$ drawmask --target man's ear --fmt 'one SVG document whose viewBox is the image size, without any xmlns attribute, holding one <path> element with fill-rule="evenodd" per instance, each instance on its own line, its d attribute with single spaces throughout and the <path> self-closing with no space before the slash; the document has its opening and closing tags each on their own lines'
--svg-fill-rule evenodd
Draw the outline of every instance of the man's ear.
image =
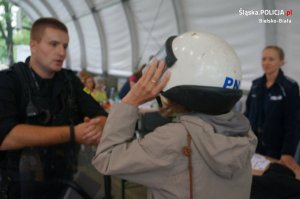
<svg viewBox="0 0 300 199">
<path fill-rule="evenodd" d="M 33 40 L 30 40 L 29 46 L 30 45 L 31 52 L 35 52 L 37 44 L 37 41 Z"/>
</svg>

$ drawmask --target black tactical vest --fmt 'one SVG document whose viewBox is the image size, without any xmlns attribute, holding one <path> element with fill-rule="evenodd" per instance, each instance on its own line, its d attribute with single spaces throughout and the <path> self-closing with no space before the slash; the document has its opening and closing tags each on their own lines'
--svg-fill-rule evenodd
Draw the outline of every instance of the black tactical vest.
<svg viewBox="0 0 300 199">
<path fill-rule="evenodd" d="M 35 73 L 31 70 L 27 64 L 19 63 L 10 68 L 17 76 L 20 81 L 22 94 L 20 95 L 19 104 L 21 123 L 48 126 L 75 125 L 82 122 L 82 117 L 79 112 L 74 93 L 74 89 L 72 83 L 72 77 L 69 71 L 63 69 L 55 75 L 57 79 L 52 81 L 48 81 L 49 85 L 46 85 L 46 93 L 36 85 L 38 81 Z M 72 141 L 68 143 L 60 144 L 44 147 L 25 148 L 21 150 L 7 151 L 5 155 L 6 169 L 3 176 L 14 182 L 12 186 L 18 186 L 20 181 L 20 189 L 22 193 L 22 186 L 25 185 L 26 192 L 30 181 L 41 180 L 39 181 L 58 180 L 71 180 L 74 174 L 77 170 L 77 159 L 80 146 Z M 57 84 L 58 80 L 63 83 L 59 83 L 60 87 L 58 89 Z M 26 183 L 22 183 L 22 179 L 26 179 Z M 49 86 L 49 92 L 47 95 L 47 89 Z"/>
</svg>

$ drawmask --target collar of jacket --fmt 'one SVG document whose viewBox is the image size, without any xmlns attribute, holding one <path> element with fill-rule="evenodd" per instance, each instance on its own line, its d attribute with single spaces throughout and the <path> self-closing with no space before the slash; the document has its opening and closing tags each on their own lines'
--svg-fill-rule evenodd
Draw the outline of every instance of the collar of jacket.
<svg viewBox="0 0 300 199">
<path fill-rule="evenodd" d="M 280 69 L 279 68 L 279 72 L 274 83 L 275 84 L 280 84 L 278 85 L 282 84 L 285 78 L 283 71 Z M 266 75 L 264 74 L 258 83 L 261 85 L 265 85 L 266 83 Z"/>
<path fill-rule="evenodd" d="M 57 72 L 56 73 L 53 78 L 54 83 L 53 86 L 53 96 L 54 98 L 58 96 L 64 87 L 64 86 L 68 84 L 68 80 L 67 79 L 63 73 L 63 68 L 61 71 Z M 42 78 L 34 72 L 38 82 L 39 84 L 42 80 Z M 26 58 L 25 63 L 29 68 L 30 56 Z"/>
</svg>

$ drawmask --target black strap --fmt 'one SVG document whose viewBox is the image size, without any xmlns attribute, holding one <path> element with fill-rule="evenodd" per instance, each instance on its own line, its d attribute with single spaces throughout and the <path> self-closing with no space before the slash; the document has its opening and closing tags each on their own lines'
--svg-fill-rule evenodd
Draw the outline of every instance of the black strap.
<svg viewBox="0 0 300 199">
<path fill-rule="evenodd" d="M 18 63 L 12 66 L 11 69 L 16 72 L 17 75 L 20 81 L 21 86 L 24 94 L 30 95 L 31 94 L 30 91 L 31 91 L 30 88 L 30 78 L 28 74 L 29 73 L 25 71 L 25 68 L 24 63 L 20 63 L 22 62 Z"/>
<path fill-rule="evenodd" d="M 75 104 L 75 97 L 72 83 L 72 79 L 70 75 L 69 75 L 67 71 L 64 70 L 63 72 L 65 77 L 66 77 L 68 86 L 68 91 L 67 102 L 68 116 L 70 120 L 70 124 L 73 125 L 74 123 L 74 121 L 72 119 L 72 109 L 74 108 Z"/>
</svg>

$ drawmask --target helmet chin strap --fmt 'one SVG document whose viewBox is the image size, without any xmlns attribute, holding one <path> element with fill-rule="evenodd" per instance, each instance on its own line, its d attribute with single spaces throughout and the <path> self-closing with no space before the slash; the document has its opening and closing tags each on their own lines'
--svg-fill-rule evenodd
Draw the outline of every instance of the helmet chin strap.
<svg viewBox="0 0 300 199">
<path fill-rule="evenodd" d="M 156 98 L 156 100 L 159 106 L 159 108 L 162 108 L 162 103 L 161 96 L 159 94 Z"/>
<path fill-rule="evenodd" d="M 161 108 L 165 105 L 169 103 L 169 99 L 167 99 L 163 94 L 163 90 L 156 98 L 156 100 L 159 106 L 159 108 Z"/>
</svg>

